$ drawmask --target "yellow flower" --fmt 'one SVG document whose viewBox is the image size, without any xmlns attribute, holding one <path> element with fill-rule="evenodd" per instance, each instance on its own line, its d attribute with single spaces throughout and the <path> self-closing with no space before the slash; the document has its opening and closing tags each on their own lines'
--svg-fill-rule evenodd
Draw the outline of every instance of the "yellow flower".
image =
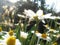
<svg viewBox="0 0 60 45">
<path fill-rule="evenodd" d="M 10 30 L 9 33 L 10 36 L 12 36 L 14 32 L 12 31 L 14 30 Z"/>
<path fill-rule="evenodd" d="M 41 36 L 43 38 L 47 38 L 47 35 L 43 33 Z"/>
<path fill-rule="evenodd" d="M 54 42 L 53 45 L 57 45 L 57 42 Z"/>
<path fill-rule="evenodd" d="M 2 31 L 2 27 L 0 27 L 0 33 Z"/>
<path fill-rule="evenodd" d="M 16 38 L 12 36 L 10 36 L 7 40 L 7 45 L 15 45 L 16 41 Z"/>
</svg>

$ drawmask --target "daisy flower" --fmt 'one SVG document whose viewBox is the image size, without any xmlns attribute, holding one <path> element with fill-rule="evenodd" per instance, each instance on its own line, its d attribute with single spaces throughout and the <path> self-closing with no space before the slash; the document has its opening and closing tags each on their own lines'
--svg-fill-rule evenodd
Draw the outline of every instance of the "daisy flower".
<svg viewBox="0 0 60 45">
<path fill-rule="evenodd" d="M 30 10 L 26 10 L 25 8 L 24 13 L 25 14 L 27 14 L 25 15 L 31 19 L 29 20 L 36 19 L 37 18 L 41 20 L 41 19 L 45 19 L 49 18 L 52 14 L 51 13 L 43 15 L 43 10 L 38 10 L 36 13 L 29 9 Z"/>
<path fill-rule="evenodd" d="M 28 35 L 28 33 L 26 33 L 22 31 L 21 30 L 20 35 L 21 37 L 26 39 Z"/>
<path fill-rule="evenodd" d="M 11 30 L 5 34 L 7 35 L 1 36 L 5 39 L 11 36 L 15 36 L 15 32 L 14 34 L 13 30 L 9 29 Z"/>
<path fill-rule="evenodd" d="M 21 42 L 13 36 L 11 36 L 3 40 L 0 40 L 0 44 L 3 45 L 21 45 Z"/>
<path fill-rule="evenodd" d="M 36 33 L 36 36 L 41 39 L 46 40 L 49 42 L 50 40 L 51 42 L 51 38 L 47 35 L 49 34 L 42 33 L 44 34 L 38 33 Z"/>
<path fill-rule="evenodd" d="M 1 37 L 5 38 L 2 40 L 0 40 L 1 41 L 1 45 L 21 45 L 21 43 L 17 38 L 16 40 L 16 36 L 15 36 L 13 31 L 11 29 L 8 33 L 7 31 L 7 34 Z"/>
</svg>

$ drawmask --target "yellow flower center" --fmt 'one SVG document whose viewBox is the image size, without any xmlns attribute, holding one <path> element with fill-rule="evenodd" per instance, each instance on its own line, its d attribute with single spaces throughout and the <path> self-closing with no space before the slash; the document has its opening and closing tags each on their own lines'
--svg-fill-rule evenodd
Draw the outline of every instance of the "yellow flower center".
<svg viewBox="0 0 60 45">
<path fill-rule="evenodd" d="M 42 36 L 42 38 L 47 38 L 47 35 L 43 33 Z"/>
<path fill-rule="evenodd" d="M 33 17 L 35 20 L 38 20 L 38 16 L 37 15 Z"/>
<path fill-rule="evenodd" d="M 12 31 L 14 30 L 10 30 L 9 33 L 10 36 L 12 36 L 14 32 Z"/>
<path fill-rule="evenodd" d="M 1 33 L 2 29 L 0 26 L 0 31 Z"/>
<path fill-rule="evenodd" d="M 10 36 L 7 40 L 7 45 L 15 45 L 16 41 L 16 38 L 12 36 Z"/>
</svg>

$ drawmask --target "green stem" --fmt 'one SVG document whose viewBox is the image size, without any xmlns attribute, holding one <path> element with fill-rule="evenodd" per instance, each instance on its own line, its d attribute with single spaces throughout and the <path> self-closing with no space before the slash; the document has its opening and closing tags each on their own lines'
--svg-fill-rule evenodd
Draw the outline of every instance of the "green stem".
<svg viewBox="0 0 60 45">
<path fill-rule="evenodd" d="M 35 33 L 34 33 L 29 44 L 30 45 L 35 45 L 36 38 Z"/>
<path fill-rule="evenodd" d="M 38 37 L 37 45 L 39 44 L 40 37 L 39 39 Z"/>
<path fill-rule="evenodd" d="M 57 18 L 55 21 L 55 29 L 57 29 L 58 28 L 56 22 L 57 22 Z"/>
</svg>

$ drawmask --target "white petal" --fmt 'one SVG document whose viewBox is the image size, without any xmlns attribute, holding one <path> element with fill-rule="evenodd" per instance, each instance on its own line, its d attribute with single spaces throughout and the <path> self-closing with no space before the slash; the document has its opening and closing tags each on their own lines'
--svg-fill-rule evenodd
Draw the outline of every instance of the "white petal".
<svg viewBox="0 0 60 45">
<path fill-rule="evenodd" d="M 60 17 L 52 16 L 51 15 L 50 19 L 60 19 Z"/>
<path fill-rule="evenodd" d="M 59 31 L 54 30 L 54 33 L 58 33 Z"/>
<path fill-rule="evenodd" d="M 43 23 L 46 23 L 44 22 L 46 21 L 42 20 Z"/>
<path fill-rule="evenodd" d="M 21 43 L 17 38 L 16 41 L 16 45 L 21 45 Z"/>
<path fill-rule="evenodd" d="M 0 32 L 0 36 L 1 35 L 4 33 Z"/>
<path fill-rule="evenodd" d="M 36 15 L 32 10 L 28 10 L 29 16 L 35 16 Z"/>
<path fill-rule="evenodd" d="M 51 17 L 48 18 L 50 19 L 56 19 L 56 17 L 55 16 L 51 16 Z"/>
<path fill-rule="evenodd" d="M 45 18 L 42 16 L 38 16 L 38 19 L 43 20 Z"/>
<path fill-rule="evenodd" d="M 21 31 L 20 34 L 21 37 L 26 38 L 27 38 L 28 35 L 29 34 Z"/>
<path fill-rule="evenodd" d="M 44 18 L 48 18 L 53 14 L 50 13 L 43 16 Z"/>
<path fill-rule="evenodd" d="M 57 19 L 60 19 L 60 17 L 57 17 Z"/>
<path fill-rule="evenodd" d="M 51 38 L 49 37 L 48 36 L 46 40 L 49 42 L 51 41 Z"/>
<path fill-rule="evenodd" d="M 16 24 L 14 24 L 18 26 L 20 24 L 18 23 Z"/>
<path fill-rule="evenodd" d="M 42 16 L 43 14 L 43 10 L 39 10 L 35 13 L 39 16 Z"/>
<path fill-rule="evenodd" d="M 1 36 L 5 39 L 6 39 L 11 36 L 8 35 L 10 34 L 5 34 L 7 35 Z"/>
<path fill-rule="evenodd" d="M 25 16 L 20 14 L 16 14 L 20 17 L 25 18 Z"/>
<path fill-rule="evenodd" d="M 42 33 L 41 35 L 41 33 L 36 33 L 36 36 L 39 38 L 41 38 Z"/>
<path fill-rule="evenodd" d="M 6 41 L 4 40 L 0 40 L 0 44 L 2 45 L 6 45 Z"/>
<path fill-rule="evenodd" d="M 57 37 L 57 35 L 52 35 L 55 37 Z"/>
<path fill-rule="evenodd" d="M 5 34 L 9 33 L 6 31 L 2 31 L 2 33 L 7 33 Z"/>
<path fill-rule="evenodd" d="M 31 31 L 31 33 L 34 33 L 34 31 Z"/>
<path fill-rule="evenodd" d="M 31 17 L 35 16 L 35 13 L 31 10 L 24 10 L 24 14 L 25 13 L 27 17 Z"/>
<path fill-rule="evenodd" d="M 41 44 L 36 44 L 39 45 Z"/>
</svg>

